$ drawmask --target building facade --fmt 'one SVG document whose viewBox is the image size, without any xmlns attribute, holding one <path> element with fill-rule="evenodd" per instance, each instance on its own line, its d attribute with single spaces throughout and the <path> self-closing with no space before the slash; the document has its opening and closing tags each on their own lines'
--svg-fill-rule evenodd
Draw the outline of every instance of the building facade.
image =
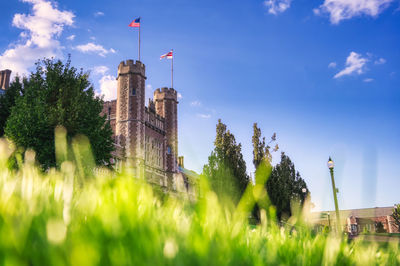
<svg viewBox="0 0 400 266">
<path fill-rule="evenodd" d="M 190 191 L 193 187 L 190 177 L 183 172 L 183 162 L 179 166 L 178 161 L 178 106 L 177 91 L 172 88 L 162 88 L 154 91 L 153 99 L 149 99 L 148 106 L 145 105 L 145 84 L 146 78 L 145 65 L 139 61 L 127 60 L 119 63 L 117 77 L 117 99 L 110 101 L 104 102 L 102 115 L 105 115 L 112 128 L 115 147 L 114 157 L 128 166 L 138 178 L 143 177 L 151 183 L 159 185 L 166 189 Z M 179 158 L 181 162 L 184 158 Z"/>
<path fill-rule="evenodd" d="M 357 209 L 345 210 L 340 210 L 339 214 L 341 219 L 341 228 L 350 235 L 355 236 L 361 233 L 379 233 L 379 230 L 386 233 L 400 233 L 400 228 L 396 225 L 392 215 L 394 207 L 378 207 L 374 208 Z M 322 227 L 327 226 L 332 228 L 336 228 L 336 215 L 335 211 L 327 211 L 323 212 L 317 212 L 313 213 L 314 222 Z"/>
</svg>

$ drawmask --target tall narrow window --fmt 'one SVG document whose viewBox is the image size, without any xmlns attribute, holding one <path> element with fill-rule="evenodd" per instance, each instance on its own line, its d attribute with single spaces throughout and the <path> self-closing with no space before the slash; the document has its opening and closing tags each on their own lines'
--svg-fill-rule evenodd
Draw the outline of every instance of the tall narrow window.
<svg viewBox="0 0 400 266">
<path fill-rule="evenodd" d="M 170 154 L 171 154 L 171 147 L 169 145 L 167 148 L 167 153 Z"/>
<path fill-rule="evenodd" d="M 136 90 L 137 89 L 133 88 L 131 90 L 131 95 L 134 96 L 136 95 Z"/>
<path fill-rule="evenodd" d="M 111 117 L 111 107 L 108 107 L 108 118 L 110 121 Z"/>
</svg>

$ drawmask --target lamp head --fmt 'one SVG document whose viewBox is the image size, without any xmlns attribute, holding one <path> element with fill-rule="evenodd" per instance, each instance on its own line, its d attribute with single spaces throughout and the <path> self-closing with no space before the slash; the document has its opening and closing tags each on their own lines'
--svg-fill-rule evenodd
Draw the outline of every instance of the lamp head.
<svg viewBox="0 0 400 266">
<path fill-rule="evenodd" d="M 333 169 L 334 167 L 334 163 L 331 158 L 330 156 L 327 164 L 327 165 L 329 169 Z"/>
</svg>

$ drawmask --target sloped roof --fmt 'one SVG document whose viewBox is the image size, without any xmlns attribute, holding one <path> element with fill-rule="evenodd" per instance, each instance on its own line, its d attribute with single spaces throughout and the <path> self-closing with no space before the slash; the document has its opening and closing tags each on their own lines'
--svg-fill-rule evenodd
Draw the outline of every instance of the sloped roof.
<svg viewBox="0 0 400 266">
<path fill-rule="evenodd" d="M 374 217 L 389 216 L 392 214 L 394 207 L 390 206 L 391 207 L 382 207 L 368 208 L 356 209 L 344 210 L 340 210 L 340 215 L 341 219 L 346 219 L 351 216 L 353 216 L 357 218 L 369 218 Z M 335 215 L 335 211 L 323 211 L 321 212 L 312 212 L 311 214 L 314 219 L 320 219 L 325 214 L 329 213 L 331 218 L 331 219 L 335 219 L 336 213 Z"/>
</svg>

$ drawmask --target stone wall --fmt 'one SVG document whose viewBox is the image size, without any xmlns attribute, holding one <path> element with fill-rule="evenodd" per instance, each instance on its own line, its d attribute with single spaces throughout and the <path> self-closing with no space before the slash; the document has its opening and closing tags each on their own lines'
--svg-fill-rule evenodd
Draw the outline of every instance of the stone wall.
<svg viewBox="0 0 400 266">
<path fill-rule="evenodd" d="M 155 108 L 157 113 L 165 119 L 165 129 L 167 141 L 167 151 L 166 155 L 167 159 L 167 172 L 178 172 L 178 135 L 177 112 L 177 92 L 172 88 L 163 88 L 161 89 L 157 89 L 154 93 Z"/>
<path fill-rule="evenodd" d="M 144 176 L 144 160 L 145 124 L 144 119 L 145 109 L 145 66 L 139 61 L 128 60 L 125 62 L 121 62 L 118 68 L 117 87 L 116 130 L 116 134 L 117 140 L 120 146 L 124 147 L 125 151 L 125 157 L 130 164 L 137 170 L 136 174 L 139 176 Z"/>
<path fill-rule="evenodd" d="M 11 70 L 7 69 L 0 71 L 0 89 L 4 90 L 8 89 L 10 82 Z"/>
</svg>

